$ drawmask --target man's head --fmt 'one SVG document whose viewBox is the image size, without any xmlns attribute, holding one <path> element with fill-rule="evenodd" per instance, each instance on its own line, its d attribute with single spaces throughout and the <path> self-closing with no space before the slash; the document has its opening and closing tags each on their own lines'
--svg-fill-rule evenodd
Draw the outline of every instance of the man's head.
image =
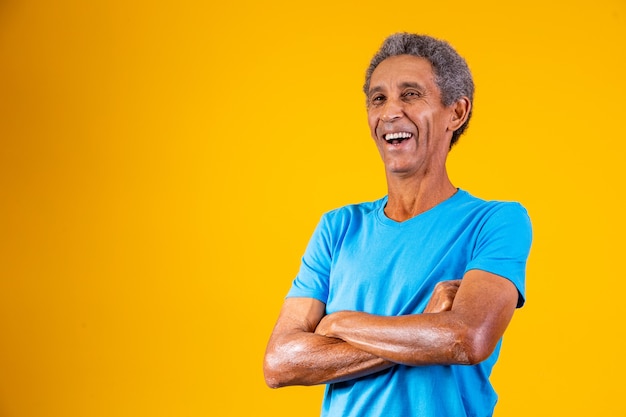
<svg viewBox="0 0 626 417">
<path fill-rule="evenodd" d="M 443 106 L 448 106 L 463 97 L 467 97 L 473 105 L 474 84 L 471 73 L 465 61 L 448 43 L 428 36 L 405 33 L 398 33 L 388 37 L 372 59 L 366 73 L 364 92 L 368 95 L 372 73 L 381 62 L 390 57 L 400 55 L 410 55 L 426 59 L 430 62 L 435 76 L 435 81 L 440 91 Z M 454 145 L 462 133 L 466 130 L 471 114 L 471 106 L 470 113 L 465 123 L 453 133 L 450 146 Z"/>
</svg>

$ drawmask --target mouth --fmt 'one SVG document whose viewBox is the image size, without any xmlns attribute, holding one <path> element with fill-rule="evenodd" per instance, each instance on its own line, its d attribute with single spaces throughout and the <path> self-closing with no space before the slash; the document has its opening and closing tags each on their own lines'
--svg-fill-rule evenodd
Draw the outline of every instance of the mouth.
<svg viewBox="0 0 626 417">
<path fill-rule="evenodd" d="M 394 145 L 400 144 L 404 141 L 413 137 L 413 134 L 409 132 L 395 132 L 393 133 L 383 134 L 383 139 L 388 143 Z"/>
</svg>

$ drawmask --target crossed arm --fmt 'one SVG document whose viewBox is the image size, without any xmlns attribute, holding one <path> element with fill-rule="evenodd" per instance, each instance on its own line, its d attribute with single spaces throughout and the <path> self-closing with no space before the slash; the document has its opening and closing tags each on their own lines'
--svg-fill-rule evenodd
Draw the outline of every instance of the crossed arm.
<svg viewBox="0 0 626 417">
<path fill-rule="evenodd" d="M 309 298 L 292 298 L 286 299 L 268 344 L 264 360 L 265 383 L 274 388 L 291 385 L 311 385 L 344 381 L 377 372 L 398 364 L 413 366 L 436 364 L 475 364 L 487 358 L 492 352 L 511 319 L 518 300 L 518 291 L 511 282 L 499 276 L 481 270 L 470 270 L 461 281 L 447 281 L 437 286 L 424 313 L 404 316 L 378 316 L 360 312 L 342 311 L 324 316 L 326 306 L 320 301 Z"/>
</svg>

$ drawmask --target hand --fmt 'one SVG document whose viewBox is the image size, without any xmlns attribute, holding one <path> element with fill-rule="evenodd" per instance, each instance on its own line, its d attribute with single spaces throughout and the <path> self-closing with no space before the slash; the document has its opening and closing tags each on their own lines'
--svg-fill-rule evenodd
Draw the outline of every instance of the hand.
<svg viewBox="0 0 626 417">
<path fill-rule="evenodd" d="M 315 329 L 314 333 L 319 335 L 333 338 L 337 337 L 333 332 L 333 325 L 343 316 L 351 313 L 347 311 L 340 311 L 338 312 L 332 313 L 323 317 Z"/>
<path fill-rule="evenodd" d="M 437 284 L 429 301 L 423 313 L 438 313 L 446 311 L 450 311 L 456 294 L 461 283 L 460 279 L 456 280 L 452 280 L 442 281 Z"/>
</svg>

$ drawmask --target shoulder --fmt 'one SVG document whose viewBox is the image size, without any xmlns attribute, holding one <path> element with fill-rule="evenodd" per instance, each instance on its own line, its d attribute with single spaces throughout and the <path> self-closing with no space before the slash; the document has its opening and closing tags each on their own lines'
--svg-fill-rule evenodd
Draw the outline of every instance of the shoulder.
<svg viewBox="0 0 626 417">
<path fill-rule="evenodd" d="M 463 190 L 458 191 L 462 194 L 457 207 L 465 212 L 470 213 L 481 218 L 486 221 L 490 219 L 497 219 L 511 221 L 517 221 L 530 224 L 530 218 L 527 210 L 521 203 L 513 201 L 497 200 L 487 200 L 476 197 Z"/>
<path fill-rule="evenodd" d="M 354 222 L 361 222 L 385 205 L 387 198 L 384 197 L 374 201 L 347 205 L 326 212 L 322 217 L 322 221 L 330 225 L 339 226 Z"/>
<path fill-rule="evenodd" d="M 468 224 L 473 224 L 477 241 L 476 249 L 485 246 L 507 247 L 514 246 L 523 254 L 528 252 L 532 241 L 532 224 L 526 208 L 520 202 L 497 200 L 485 200 L 468 195 L 466 199 L 466 206 L 465 214 Z"/>
<path fill-rule="evenodd" d="M 361 230 L 371 221 L 377 209 L 383 206 L 387 198 L 383 198 L 375 201 L 348 205 L 334 209 L 323 214 L 316 228 L 310 241 L 309 248 L 321 248 L 325 253 L 330 254 L 345 240 L 350 231 Z"/>
<path fill-rule="evenodd" d="M 518 241 L 523 246 L 528 246 L 532 239 L 532 227 L 529 215 L 525 207 L 518 202 L 499 200 L 486 200 L 475 197 L 464 191 L 454 208 L 455 212 L 447 214 L 457 219 L 457 223 L 467 230 L 473 230 L 476 238 L 480 241 L 490 241 L 504 239 Z"/>
</svg>

